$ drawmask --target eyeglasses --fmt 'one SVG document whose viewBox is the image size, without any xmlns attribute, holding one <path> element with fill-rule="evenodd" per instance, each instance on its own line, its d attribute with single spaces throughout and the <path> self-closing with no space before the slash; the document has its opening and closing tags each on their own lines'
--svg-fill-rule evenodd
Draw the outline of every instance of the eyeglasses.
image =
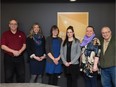
<svg viewBox="0 0 116 87">
<path fill-rule="evenodd" d="M 107 34 L 111 32 L 109 31 L 105 32 L 102 32 L 102 34 Z"/>
</svg>

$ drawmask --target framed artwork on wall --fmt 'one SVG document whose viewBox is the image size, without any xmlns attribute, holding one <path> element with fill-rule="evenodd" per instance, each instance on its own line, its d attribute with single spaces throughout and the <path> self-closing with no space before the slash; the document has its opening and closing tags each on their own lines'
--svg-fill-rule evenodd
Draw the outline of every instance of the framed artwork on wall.
<svg viewBox="0 0 116 87">
<path fill-rule="evenodd" d="M 61 39 L 64 39 L 66 34 L 66 30 L 68 26 L 73 26 L 75 33 L 76 38 L 78 38 L 81 42 L 85 34 L 86 27 L 88 26 L 89 18 L 89 13 L 87 12 L 57 12 L 57 24 L 59 28 L 60 31 L 59 36 L 63 38 Z"/>
</svg>

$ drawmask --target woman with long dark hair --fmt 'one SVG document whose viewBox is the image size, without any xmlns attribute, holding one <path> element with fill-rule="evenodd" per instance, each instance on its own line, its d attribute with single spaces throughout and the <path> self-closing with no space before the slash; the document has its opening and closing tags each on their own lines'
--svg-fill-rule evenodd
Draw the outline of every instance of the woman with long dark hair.
<svg viewBox="0 0 116 87">
<path fill-rule="evenodd" d="M 69 26 L 66 31 L 66 37 L 61 47 L 61 58 L 63 62 L 64 68 L 64 72 L 67 79 L 67 87 L 77 87 L 77 80 L 79 73 L 79 61 L 78 60 L 80 56 L 81 52 L 80 43 L 79 45 L 79 40 L 75 37 L 74 30 L 72 26 Z"/>
</svg>

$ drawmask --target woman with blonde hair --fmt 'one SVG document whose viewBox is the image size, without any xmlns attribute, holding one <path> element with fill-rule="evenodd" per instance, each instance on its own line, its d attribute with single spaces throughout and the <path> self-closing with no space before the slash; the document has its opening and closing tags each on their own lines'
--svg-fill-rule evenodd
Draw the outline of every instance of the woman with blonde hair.
<svg viewBox="0 0 116 87">
<path fill-rule="evenodd" d="M 42 82 L 43 72 L 44 74 L 45 62 L 45 56 L 46 58 L 45 53 L 45 40 L 44 35 L 43 35 L 39 25 L 38 23 L 34 23 L 32 26 L 31 31 L 30 29 L 30 34 L 28 35 L 27 42 L 27 51 L 29 58 L 30 69 L 31 77 L 30 82 Z M 41 79 L 39 78 L 40 76 L 41 78 Z"/>
</svg>

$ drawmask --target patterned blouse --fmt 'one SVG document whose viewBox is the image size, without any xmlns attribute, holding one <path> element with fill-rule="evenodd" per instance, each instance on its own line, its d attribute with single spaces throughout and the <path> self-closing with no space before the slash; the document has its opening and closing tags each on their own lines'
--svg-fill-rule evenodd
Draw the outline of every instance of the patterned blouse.
<svg viewBox="0 0 116 87">
<path fill-rule="evenodd" d="M 99 39 L 97 38 L 93 38 L 93 40 L 86 45 L 82 47 L 82 51 L 81 62 L 81 67 L 80 71 L 84 72 L 88 77 L 93 77 L 94 73 L 92 70 L 94 63 L 94 59 L 95 57 L 99 57 L 100 55 L 101 49 L 99 48 L 101 48 Z"/>
</svg>

